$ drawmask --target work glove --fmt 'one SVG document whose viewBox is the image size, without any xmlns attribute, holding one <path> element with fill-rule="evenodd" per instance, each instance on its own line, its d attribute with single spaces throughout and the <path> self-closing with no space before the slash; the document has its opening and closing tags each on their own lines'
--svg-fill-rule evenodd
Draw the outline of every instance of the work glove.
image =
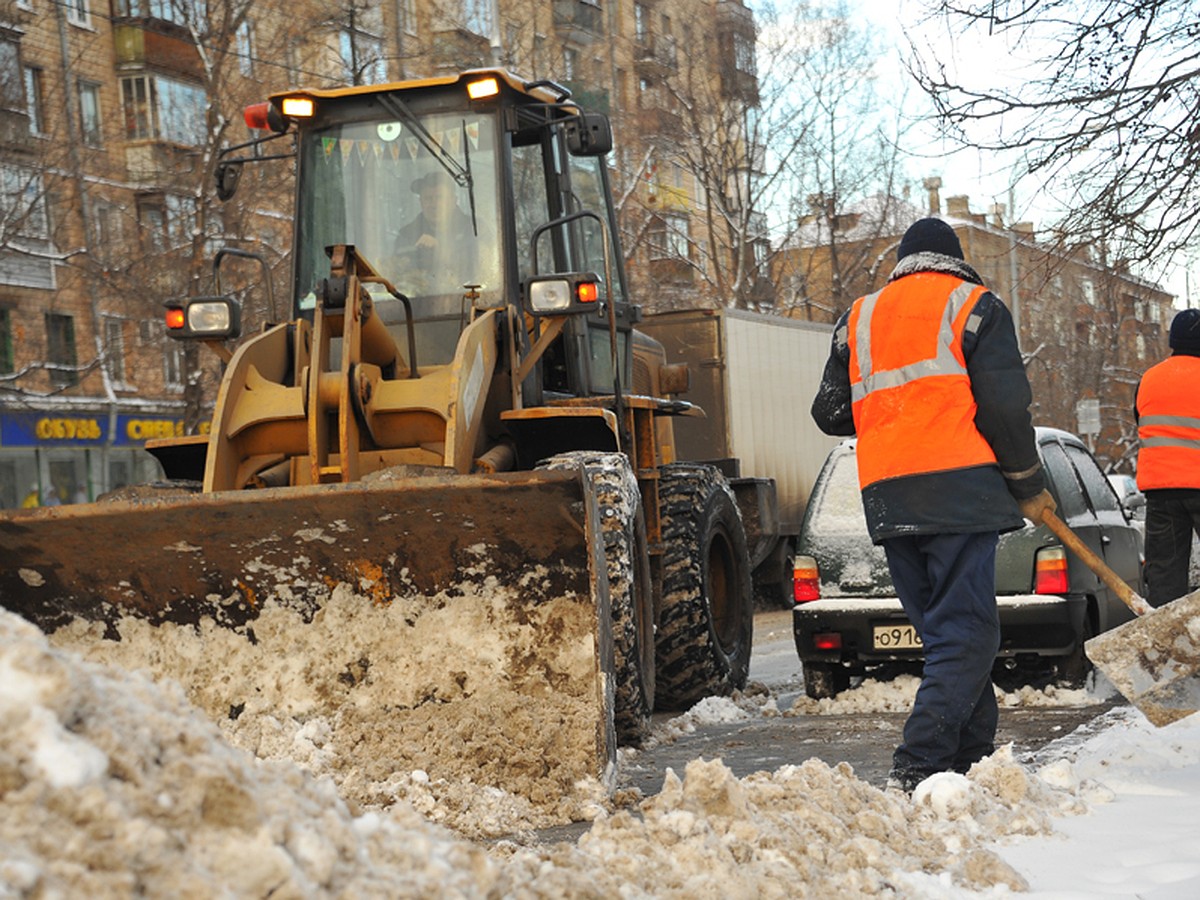
<svg viewBox="0 0 1200 900">
<path fill-rule="evenodd" d="M 1017 501 L 1023 516 L 1028 519 L 1036 525 L 1043 523 L 1043 517 L 1046 512 L 1052 512 L 1056 510 L 1056 503 L 1049 491 L 1044 488 L 1040 493 L 1032 497 Z"/>
</svg>

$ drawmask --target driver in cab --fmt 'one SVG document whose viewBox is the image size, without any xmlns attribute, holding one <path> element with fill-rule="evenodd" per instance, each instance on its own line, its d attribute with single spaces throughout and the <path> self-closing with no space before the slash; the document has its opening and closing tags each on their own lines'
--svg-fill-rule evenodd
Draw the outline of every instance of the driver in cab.
<svg viewBox="0 0 1200 900">
<path fill-rule="evenodd" d="M 440 172 L 431 172 L 411 182 L 411 191 L 419 196 L 420 209 L 416 216 L 398 232 L 394 250 L 396 255 L 409 260 L 426 273 L 432 273 L 437 269 L 450 265 L 465 248 L 465 242 L 474 238 L 470 217 L 458 207 L 456 200 L 456 186 L 450 176 Z"/>
</svg>

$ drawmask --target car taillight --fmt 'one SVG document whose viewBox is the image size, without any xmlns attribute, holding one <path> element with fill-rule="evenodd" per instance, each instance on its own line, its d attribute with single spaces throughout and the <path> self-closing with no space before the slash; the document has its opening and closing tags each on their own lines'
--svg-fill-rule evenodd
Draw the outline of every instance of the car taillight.
<svg viewBox="0 0 1200 900">
<path fill-rule="evenodd" d="M 1035 577 L 1034 588 L 1036 594 L 1061 594 L 1069 592 L 1069 583 L 1066 552 L 1064 548 L 1058 547 L 1039 549 L 1035 561 Z"/>
<path fill-rule="evenodd" d="M 795 604 L 804 603 L 820 599 L 819 572 L 815 559 L 807 556 L 799 556 L 794 559 L 793 582 L 793 595 Z"/>
</svg>

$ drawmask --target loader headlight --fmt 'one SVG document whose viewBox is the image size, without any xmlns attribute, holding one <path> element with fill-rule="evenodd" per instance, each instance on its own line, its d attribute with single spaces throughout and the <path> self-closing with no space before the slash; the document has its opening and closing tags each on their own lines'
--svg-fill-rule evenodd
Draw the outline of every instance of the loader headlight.
<svg viewBox="0 0 1200 900">
<path fill-rule="evenodd" d="M 220 339 L 236 337 L 240 334 L 240 308 L 236 301 L 229 297 L 197 297 L 181 302 L 167 302 L 166 318 L 168 335 L 180 339 Z"/>
<path fill-rule="evenodd" d="M 567 309 L 571 302 L 571 295 L 567 281 L 554 280 L 537 282 L 531 285 L 530 296 L 531 309 L 536 312 L 544 312 L 561 311 Z"/>
<path fill-rule="evenodd" d="M 599 278 L 591 273 L 573 273 L 533 277 L 526 282 L 526 294 L 529 312 L 536 315 L 590 312 L 599 308 L 600 301 Z"/>
</svg>

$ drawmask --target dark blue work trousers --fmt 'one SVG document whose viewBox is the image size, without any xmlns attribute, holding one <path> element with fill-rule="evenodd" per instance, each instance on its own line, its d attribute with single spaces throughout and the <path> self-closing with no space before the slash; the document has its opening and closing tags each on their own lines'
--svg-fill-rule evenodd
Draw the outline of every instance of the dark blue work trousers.
<svg viewBox="0 0 1200 900">
<path fill-rule="evenodd" d="M 925 658 L 922 680 L 903 733 L 903 741 L 893 754 L 893 773 L 911 781 L 940 771 L 966 772 L 972 764 L 992 753 L 999 714 L 990 675 L 1000 641 L 999 619 L 995 593 L 995 563 L 998 532 L 966 534 L 938 534 L 895 537 L 883 541 L 892 579 L 902 606 L 923 641 Z"/>
<path fill-rule="evenodd" d="M 1144 573 L 1148 591 L 1147 599 L 1151 606 L 1160 607 L 1189 593 L 1189 572 L 1193 533 L 1200 537 L 1200 490 L 1188 489 L 1146 490 L 1145 551 L 1145 566 Z"/>
</svg>

